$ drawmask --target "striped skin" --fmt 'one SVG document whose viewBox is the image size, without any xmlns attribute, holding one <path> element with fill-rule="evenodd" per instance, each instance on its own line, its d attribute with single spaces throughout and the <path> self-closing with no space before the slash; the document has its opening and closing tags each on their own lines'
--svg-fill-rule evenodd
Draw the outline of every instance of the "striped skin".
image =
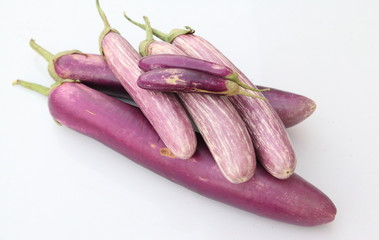
<svg viewBox="0 0 379 240">
<path fill-rule="evenodd" d="M 280 179 L 289 178 L 294 171 L 296 164 L 296 157 L 289 138 L 284 126 L 272 106 L 265 101 L 244 96 L 236 96 L 229 97 L 230 100 L 237 109 L 239 113 L 245 121 L 252 136 L 258 158 L 267 171 L 274 176 Z M 213 62 L 227 66 L 239 75 L 241 81 L 253 87 L 255 87 L 243 73 L 229 60 L 218 50 L 211 44 L 201 37 L 190 34 L 176 36 L 172 44 L 180 49 L 189 56 Z M 257 95 L 264 96 L 257 92 Z"/>
<path fill-rule="evenodd" d="M 184 108 L 178 100 L 175 95 L 171 94 L 150 91 L 142 89 L 137 86 L 137 78 L 142 72 L 138 67 L 139 54 L 133 48 L 120 34 L 113 32 L 108 32 L 102 40 L 102 48 L 107 62 L 111 70 L 120 81 L 123 86 L 137 104 L 158 133 L 162 140 L 170 150 L 176 157 L 186 159 L 192 156 L 196 149 L 197 142 L 194 130 L 191 122 Z"/>
<path fill-rule="evenodd" d="M 194 93 L 178 93 L 178 95 L 187 109 L 200 132 L 218 166 L 225 177 L 232 183 L 241 183 L 250 179 L 254 174 L 256 167 L 256 158 L 252 140 L 244 123 L 236 110 L 231 103 L 226 97 Z M 175 47 L 171 44 L 164 42 L 152 41 L 147 48 L 147 55 L 166 54 L 173 54 L 184 55 L 184 52 Z"/>
</svg>

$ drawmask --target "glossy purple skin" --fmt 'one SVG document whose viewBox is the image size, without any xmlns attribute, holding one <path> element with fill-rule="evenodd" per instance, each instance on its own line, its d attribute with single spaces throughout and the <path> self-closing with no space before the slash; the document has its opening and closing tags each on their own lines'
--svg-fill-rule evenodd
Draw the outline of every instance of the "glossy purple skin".
<svg viewBox="0 0 379 240">
<path fill-rule="evenodd" d="M 259 215 L 276 220 L 303 226 L 313 226 L 328 223 L 334 220 L 336 213 L 336 207 L 327 196 L 314 186 L 296 174 L 285 180 L 279 180 L 273 177 L 258 165 L 255 173 L 251 180 L 240 184 L 233 184 L 226 180 L 217 166 L 206 146 L 199 136 L 197 152 L 189 159 L 185 160 L 174 158 L 167 149 L 150 123 L 138 108 L 129 105 L 81 84 L 67 82 L 55 88 L 49 95 L 49 107 L 51 115 L 60 123 L 74 130 L 93 138 L 115 150 L 139 164 L 168 179 L 204 196 Z"/>
<path fill-rule="evenodd" d="M 118 79 L 113 74 L 103 57 L 97 54 L 69 54 L 60 57 L 54 64 L 56 72 L 60 77 L 65 78 L 79 80 L 83 83 L 115 97 L 131 98 L 130 97 L 122 86 Z M 264 97 L 266 98 L 275 110 L 284 124 L 287 128 L 291 127 L 303 121 L 313 113 L 316 107 L 316 103 L 312 100 L 304 96 L 290 92 L 268 87 L 256 85 L 258 89 L 270 88 L 270 91 L 263 92 Z"/>
<path fill-rule="evenodd" d="M 225 77 L 233 73 L 231 69 L 225 66 L 211 62 L 187 56 L 182 55 L 166 54 L 161 54 L 157 55 L 153 55 L 141 58 L 138 65 L 141 69 L 145 71 L 149 71 L 154 69 L 167 68 L 182 68 L 200 71 L 208 73 L 217 76 L 221 77 Z"/>
<path fill-rule="evenodd" d="M 316 103 L 312 100 L 308 98 L 301 95 L 277 89 L 271 88 L 269 89 L 271 90 L 263 92 L 263 94 L 269 101 L 284 124 L 286 128 L 291 127 L 301 122 L 310 116 L 315 111 L 316 107 Z M 257 86 L 258 89 L 263 89 L 267 87 Z"/>
<path fill-rule="evenodd" d="M 189 93 L 194 92 L 205 91 L 217 93 L 222 93 L 228 91 L 226 84 L 226 79 L 218 77 L 202 72 L 187 69 L 173 68 L 166 68 L 164 69 L 155 69 L 144 73 L 140 75 L 137 81 L 138 86 L 142 88 L 150 90 L 154 90 L 166 92 L 185 92 Z"/>
<path fill-rule="evenodd" d="M 95 54 L 81 54 L 75 53 L 73 54 L 67 54 L 59 57 L 54 61 L 54 65 L 55 71 L 60 78 L 67 79 L 79 80 L 83 83 L 91 87 L 113 95 L 114 96 L 121 97 L 125 95 L 125 90 L 122 86 L 120 82 L 114 75 L 110 69 L 103 56 Z"/>
</svg>

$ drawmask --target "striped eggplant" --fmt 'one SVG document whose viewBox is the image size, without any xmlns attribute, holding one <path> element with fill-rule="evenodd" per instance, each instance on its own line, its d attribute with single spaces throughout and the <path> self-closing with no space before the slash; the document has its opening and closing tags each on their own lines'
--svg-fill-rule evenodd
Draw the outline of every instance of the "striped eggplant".
<svg viewBox="0 0 379 240">
<path fill-rule="evenodd" d="M 236 110 L 232 105 L 229 100 L 225 97 L 206 94 L 186 93 L 178 92 L 178 95 L 192 118 L 204 139 L 219 167 L 227 179 L 233 183 L 239 183 L 247 181 L 253 176 L 256 166 L 256 157 L 251 138 L 243 121 Z M 185 55 L 182 51 L 168 43 L 155 41 L 154 42 L 151 30 L 149 26 L 146 32 L 146 40 L 141 42 L 139 48 L 142 56 L 146 56 L 160 54 L 170 54 Z M 148 26 L 150 21 L 146 17 L 144 18 Z M 178 71 L 184 69 L 177 69 Z"/>
<path fill-rule="evenodd" d="M 280 179 L 286 179 L 292 175 L 296 166 L 296 159 L 294 151 L 288 135 L 284 126 L 279 117 L 271 105 L 266 101 L 256 98 L 238 95 L 228 97 L 244 120 L 252 137 L 258 158 L 261 163 L 270 174 Z M 172 44 L 181 50 L 189 56 L 227 66 L 237 73 L 241 81 L 250 86 L 256 88 L 254 84 L 227 58 L 216 48 L 210 43 L 204 39 L 194 34 L 193 29 L 181 30 L 174 30 L 169 34 L 165 34 L 160 31 L 153 29 L 154 34 L 161 39 Z M 138 23 L 127 17 L 132 23 L 146 30 L 145 24 Z M 256 94 L 263 97 L 262 93 L 257 92 Z"/>
<path fill-rule="evenodd" d="M 304 226 L 314 226 L 328 223 L 334 220 L 337 211 L 335 205 L 326 195 L 313 185 L 295 173 L 292 177 L 284 181 L 274 178 L 269 174 L 258 164 L 254 175 L 251 180 L 240 184 L 233 184 L 226 180 L 219 169 L 203 141 L 199 138 L 198 150 L 189 160 L 179 160 L 175 158 L 163 143 L 153 127 L 140 110 L 120 101 L 79 83 L 65 82 L 52 89 L 37 87 L 43 94 L 48 95 L 49 110 L 53 118 L 65 126 L 89 137 L 93 138 L 146 168 L 178 184 L 204 196 L 264 217 L 292 224 Z M 31 84 L 26 83 L 26 87 L 33 88 Z M 19 81 L 15 84 L 25 84 Z"/>
<path fill-rule="evenodd" d="M 189 158 L 195 152 L 197 143 L 194 130 L 191 122 L 184 108 L 174 94 L 156 92 L 145 90 L 137 86 L 137 78 L 142 72 L 138 67 L 138 63 L 140 56 L 136 50 L 132 47 L 128 41 L 119 34 L 116 30 L 111 28 L 108 21 L 97 0 L 96 2 L 98 11 L 104 23 L 104 29 L 100 37 L 100 49 L 113 73 L 140 108 L 154 127 L 163 141 L 175 156 L 185 159 Z"/>
</svg>

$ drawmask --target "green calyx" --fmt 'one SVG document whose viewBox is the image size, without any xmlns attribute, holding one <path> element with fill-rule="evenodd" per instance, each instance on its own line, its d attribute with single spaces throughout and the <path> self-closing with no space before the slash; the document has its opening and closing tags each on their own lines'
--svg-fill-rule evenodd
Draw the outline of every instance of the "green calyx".
<svg viewBox="0 0 379 240">
<path fill-rule="evenodd" d="M 43 48 L 43 47 L 36 43 L 34 39 L 31 39 L 29 43 L 32 48 L 33 49 L 43 57 L 48 63 L 48 71 L 52 78 L 57 82 L 63 81 L 63 79 L 59 76 L 57 74 L 55 70 L 55 61 L 61 57 L 62 56 L 72 54 L 78 54 L 87 55 L 78 50 L 74 50 L 64 51 L 54 55 L 54 54 Z"/>
<path fill-rule="evenodd" d="M 251 87 L 248 85 L 244 83 L 240 80 L 237 72 L 233 72 L 233 73 L 226 76 L 224 78 L 231 81 L 236 83 L 237 84 L 241 87 L 248 90 L 256 92 L 261 92 L 267 91 L 271 90 L 268 88 L 262 89 L 258 89 Z"/>
<path fill-rule="evenodd" d="M 154 28 L 152 28 L 152 31 L 153 35 L 154 35 L 163 41 L 171 43 L 175 38 L 181 35 L 186 34 L 192 34 L 196 31 L 195 30 L 187 26 L 185 26 L 185 29 L 175 29 L 171 31 L 171 32 L 167 34 Z M 146 24 L 143 24 L 135 21 L 126 15 L 125 11 L 124 13 L 124 16 L 128 21 L 141 28 L 145 30 L 146 30 L 147 27 Z"/>
<path fill-rule="evenodd" d="M 99 42 L 99 49 L 101 54 L 104 55 L 102 46 L 102 42 L 105 36 L 110 32 L 120 33 L 115 29 L 111 28 L 111 27 L 106 16 L 104 12 L 101 8 L 99 2 L 99 0 L 96 0 L 96 6 L 99 14 L 104 24 L 104 28 L 101 34 L 100 33 Z"/>
<path fill-rule="evenodd" d="M 150 22 L 148 18 L 148 17 L 145 16 L 143 17 L 145 22 L 146 28 L 146 39 L 139 44 L 139 49 L 140 55 L 144 57 L 149 55 L 148 49 L 150 44 L 155 41 L 153 37 L 153 34 Z"/>
</svg>

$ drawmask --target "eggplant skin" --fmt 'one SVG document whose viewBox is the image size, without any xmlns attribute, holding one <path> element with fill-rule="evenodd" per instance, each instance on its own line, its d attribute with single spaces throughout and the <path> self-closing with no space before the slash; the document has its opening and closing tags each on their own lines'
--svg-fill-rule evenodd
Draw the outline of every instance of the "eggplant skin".
<svg viewBox="0 0 379 240">
<path fill-rule="evenodd" d="M 183 55 L 177 54 L 159 54 L 155 55 L 151 55 L 141 58 L 139 62 L 138 61 L 138 66 L 144 71 L 150 71 L 155 69 L 170 68 L 181 68 L 199 71 L 206 73 L 223 78 L 233 74 L 233 71 L 229 68 L 225 66 L 214 63 L 191 57 Z"/>
<path fill-rule="evenodd" d="M 289 128 L 296 125 L 306 119 L 311 115 L 312 115 L 316 108 L 316 103 L 311 99 L 301 95 L 294 93 L 272 88 L 268 88 L 271 90 L 263 92 L 263 94 L 269 101 L 269 102 L 284 124 L 286 128 Z M 257 86 L 258 89 L 262 89 L 267 88 L 262 86 Z"/>
<path fill-rule="evenodd" d="M 249 181 L 239 184 L 233 184 L 226 180 L 219 169 L 202 139 L 198 136 L 198 148 L 194 155 L 186 160 L 175 158 L 165 146 L 152 126 L 139 109 L 90 88 L 82 84 L 66 82 L 52 90 L 49 96 L 49 110 L 54 119 L 72 129 L 95 139 L 141 165 L 166 178 L 204 196 L 259 215 L 265 217 L 292 224 L 303 226 L 314 226 L 328 223 L 334 220 L 336 213 L 336 207 L 328 197 L 318 189 L 295 173 L 289 178 L 285 180 L 276 179 L 264 170 L 261 166 L 257 165 L 255 174 Z"/>
<path fill-rule="evenodd" d="M 219 77 L 202 72 L 187 69 L 173 68 L 167 68 L 163 69 L 157 69 L 151 70 L 140 75 L 137 81 L 138 86 L 142 88 L 150 90 L 154 90 L 166 92 L 181 92 L 194 93 L 203 91 L 203 92 L 211 94 L 216 94 L 218 93 L 227 94 L 229 89 L 228 89 L 226 84 L 227 80 Z"/>
</svg>

